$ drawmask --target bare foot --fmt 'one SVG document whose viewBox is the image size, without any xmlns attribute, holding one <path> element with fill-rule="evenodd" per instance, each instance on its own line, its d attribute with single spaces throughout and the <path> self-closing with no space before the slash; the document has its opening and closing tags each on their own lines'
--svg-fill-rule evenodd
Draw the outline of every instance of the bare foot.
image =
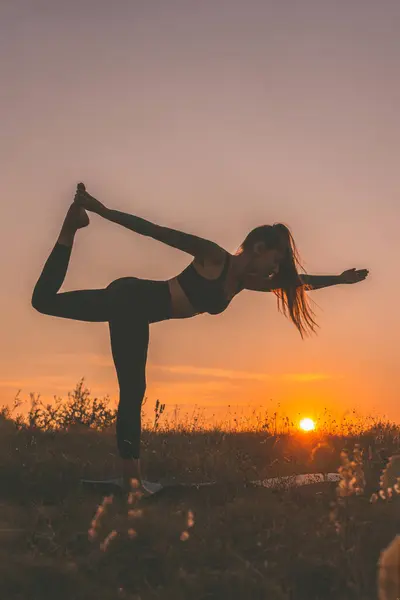
<svg viewBox="0 0 400 600">
<path fill-rule="evenodd" d="M 72 247 L 75 235 L 78 229 L 88 226 L 90 222 L 85 210 L 80 207 L 75 203 L 72 203 L 67 213 L 58 239 L 58 243 L 65 246 Z"/>
<path fill-rule="evenodd" d="M 76 203 L 82 208 L 95 213 L 102 215 L 106 207 L 99 201 L 88 193 L 84 184 L 80 182 L 77 186 L 77 190 L 74 201 Z"/>
<path fill-rule="evenodd" d="M 78 229 L 83 228 L 89 225 L 90 221 L 86 211 L 75 202 L 73 202 L 70 207 L 67 213 L 64 223 L 65 228 L 71 231 L 75 231 Z"/>
</svg>

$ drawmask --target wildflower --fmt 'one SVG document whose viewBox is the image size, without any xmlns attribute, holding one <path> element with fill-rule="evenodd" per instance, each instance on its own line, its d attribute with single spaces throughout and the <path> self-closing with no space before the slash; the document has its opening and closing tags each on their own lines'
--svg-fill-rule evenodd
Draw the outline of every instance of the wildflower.
<svg viewBox="0 0 400 600">
<path fill-rule="evenodd" d="M 337 488 L 337 495 L 341 498 L 355 494 L 359 495 L 364 492 L 365 484 L 365 478 L 362 457 L 362 450 L 359 444 L 355 444 L 351 461 L 347 450 L 342 450 L 340 456 L 342 461 L 342 465 L 338 469 L 341 479 Z"/>
<path fill-rule="evenodd" d="M 97 510 L 93 519 L 91 523 L 91 526 L 94 530 L 97 526 L 97 525 L 101 518 L 105 510 L 102 504 L 97 509 Z"/>
<path fill-rule="evenodd" d="M 106 551 L 108 546 L 110 543 L 118 534 L 116 530 L 112 530 L 105 539 L 100 546 L 100 549 L 105 552 Z"/>
<path fill-rule="evenodd" d="M 385 468 L 382 472 L 380 479 L 380 486 L 385 492 L 390 488 L 395 490 L 396 493 L 398 493 L 395 486 L 399 484 L 400 462 L 400 455 L 393 455 L 389 460 Z"/>
<path fill-rule="evenodd" d="M 104 511 L 105 510 L 103 506 L 104 505 L 100 505 L 97 509 L 96 513 L 94 518 L 96 519 L 100 517 Z"/>
<path fill-rule="evenodd" d="M 193 527 L 195 522 L 194 519 L 194 515 L 192 511 L 190 510 L 188 511 L 187 522 L 187 527 L 189 528 Z"/>
<path fill-rule="evenodd" d="M 128 529 L 128 535 L 130 539 L 134 539 L 137 535 L 137 533 L 133 528 L 129 528 L 131 529 Z"/>
<path fill-rule="evenodd" d="M 397 535 L 386 549 L 382 552 L 378 563 L 379 569 L 378 581 L 379 593 L 379 600 L 393 600 L 398 598 L 400 563 L 400 535 Z"/>
</svg>

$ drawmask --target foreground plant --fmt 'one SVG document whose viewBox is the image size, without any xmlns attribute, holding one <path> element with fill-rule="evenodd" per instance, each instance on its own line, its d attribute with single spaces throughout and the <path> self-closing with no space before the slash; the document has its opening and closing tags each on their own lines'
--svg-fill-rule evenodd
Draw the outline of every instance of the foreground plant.
<svg viewBox="0 0 400 600">
<path fill-rule="evenodd" d="M 382 551 L 378 564 L 379 569 L 378 582 L 379 600 L 398 600 L 400 597 L 400 535 L 396 535 L 396 536 L 384 551 Z"/>
</svg>

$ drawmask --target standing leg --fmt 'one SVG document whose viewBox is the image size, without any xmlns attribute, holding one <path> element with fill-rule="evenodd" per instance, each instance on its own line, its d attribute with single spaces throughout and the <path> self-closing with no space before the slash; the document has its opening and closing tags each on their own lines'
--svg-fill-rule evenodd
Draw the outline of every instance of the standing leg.
<svg viewBox="0 0 400 600">
<path fill-rule="evenodd" d="M 140 468 L 141 408 L 146 388 L 146 376 L 145 372 L 149 339 L 149 324 L 147 318 L 139 308 L 135 314 L 135 306 L 130 306 L 115 312 L 109 323 L 112 354 L 118 378 L 120 394 L 117 416 L 116 430 L 118 451 L 122 461 L 124 484 L 128 488 L 131 479 L 136 479 L 142 484 Z"/>
</svg>

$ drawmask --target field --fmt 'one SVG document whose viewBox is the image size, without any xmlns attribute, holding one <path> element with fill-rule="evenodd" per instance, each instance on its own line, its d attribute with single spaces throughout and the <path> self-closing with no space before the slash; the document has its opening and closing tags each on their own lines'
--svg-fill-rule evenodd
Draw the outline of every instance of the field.
<svg viewBox="0 0 400 600">
<path fill-rule="evenodd" d="M 8 600 L 153 599 L 270 599 L 282 600 L 377 599 L 377 564 L 381 552 L 393 539 L 400 528 L 399 496 L 370 502 L 372 493 L 379 491 L 379 477 L 390 456 L 400 453 L 400 429 L 388 423 L 359 424 L 342 433 L 322 428 L 306 434 L 274 429 L 275 417 L 249 430 L 204 429 L 199 422 L 180 425 L 164 423 L 161 406 L 156 409 L 154 422 L 146 427 L 143 438 L 143 469 L 149 480 L 217 481 L 218 485 L 200 488 L 170 488 L 151 498 L 115 496 L 106 500 L 91 535 L 92 520 L 104 496 L 82 489 L 80 477 L 104 478 L 118 475 L 112 416 L 105 403 L 93 401 L 80 383 L 71 397 L 52 412 L 33 399 L 30 413 L 23 418 L 4 409 L 0 418 L 0 505 L 0 597 Z M 352 466 L 359 480 L 365 479 L 356 494 L 342 486 L 343 497 L 338 500 L 336 483 L 322 483 L 289 490 L 270 490 L 250 484 L 252 480 L 288 474 L 337 471 L 343 461 L 342 450 L 346 447 L 352 459 L 355 444 L 360 444 L 362 458 Z"/>
</svg>

